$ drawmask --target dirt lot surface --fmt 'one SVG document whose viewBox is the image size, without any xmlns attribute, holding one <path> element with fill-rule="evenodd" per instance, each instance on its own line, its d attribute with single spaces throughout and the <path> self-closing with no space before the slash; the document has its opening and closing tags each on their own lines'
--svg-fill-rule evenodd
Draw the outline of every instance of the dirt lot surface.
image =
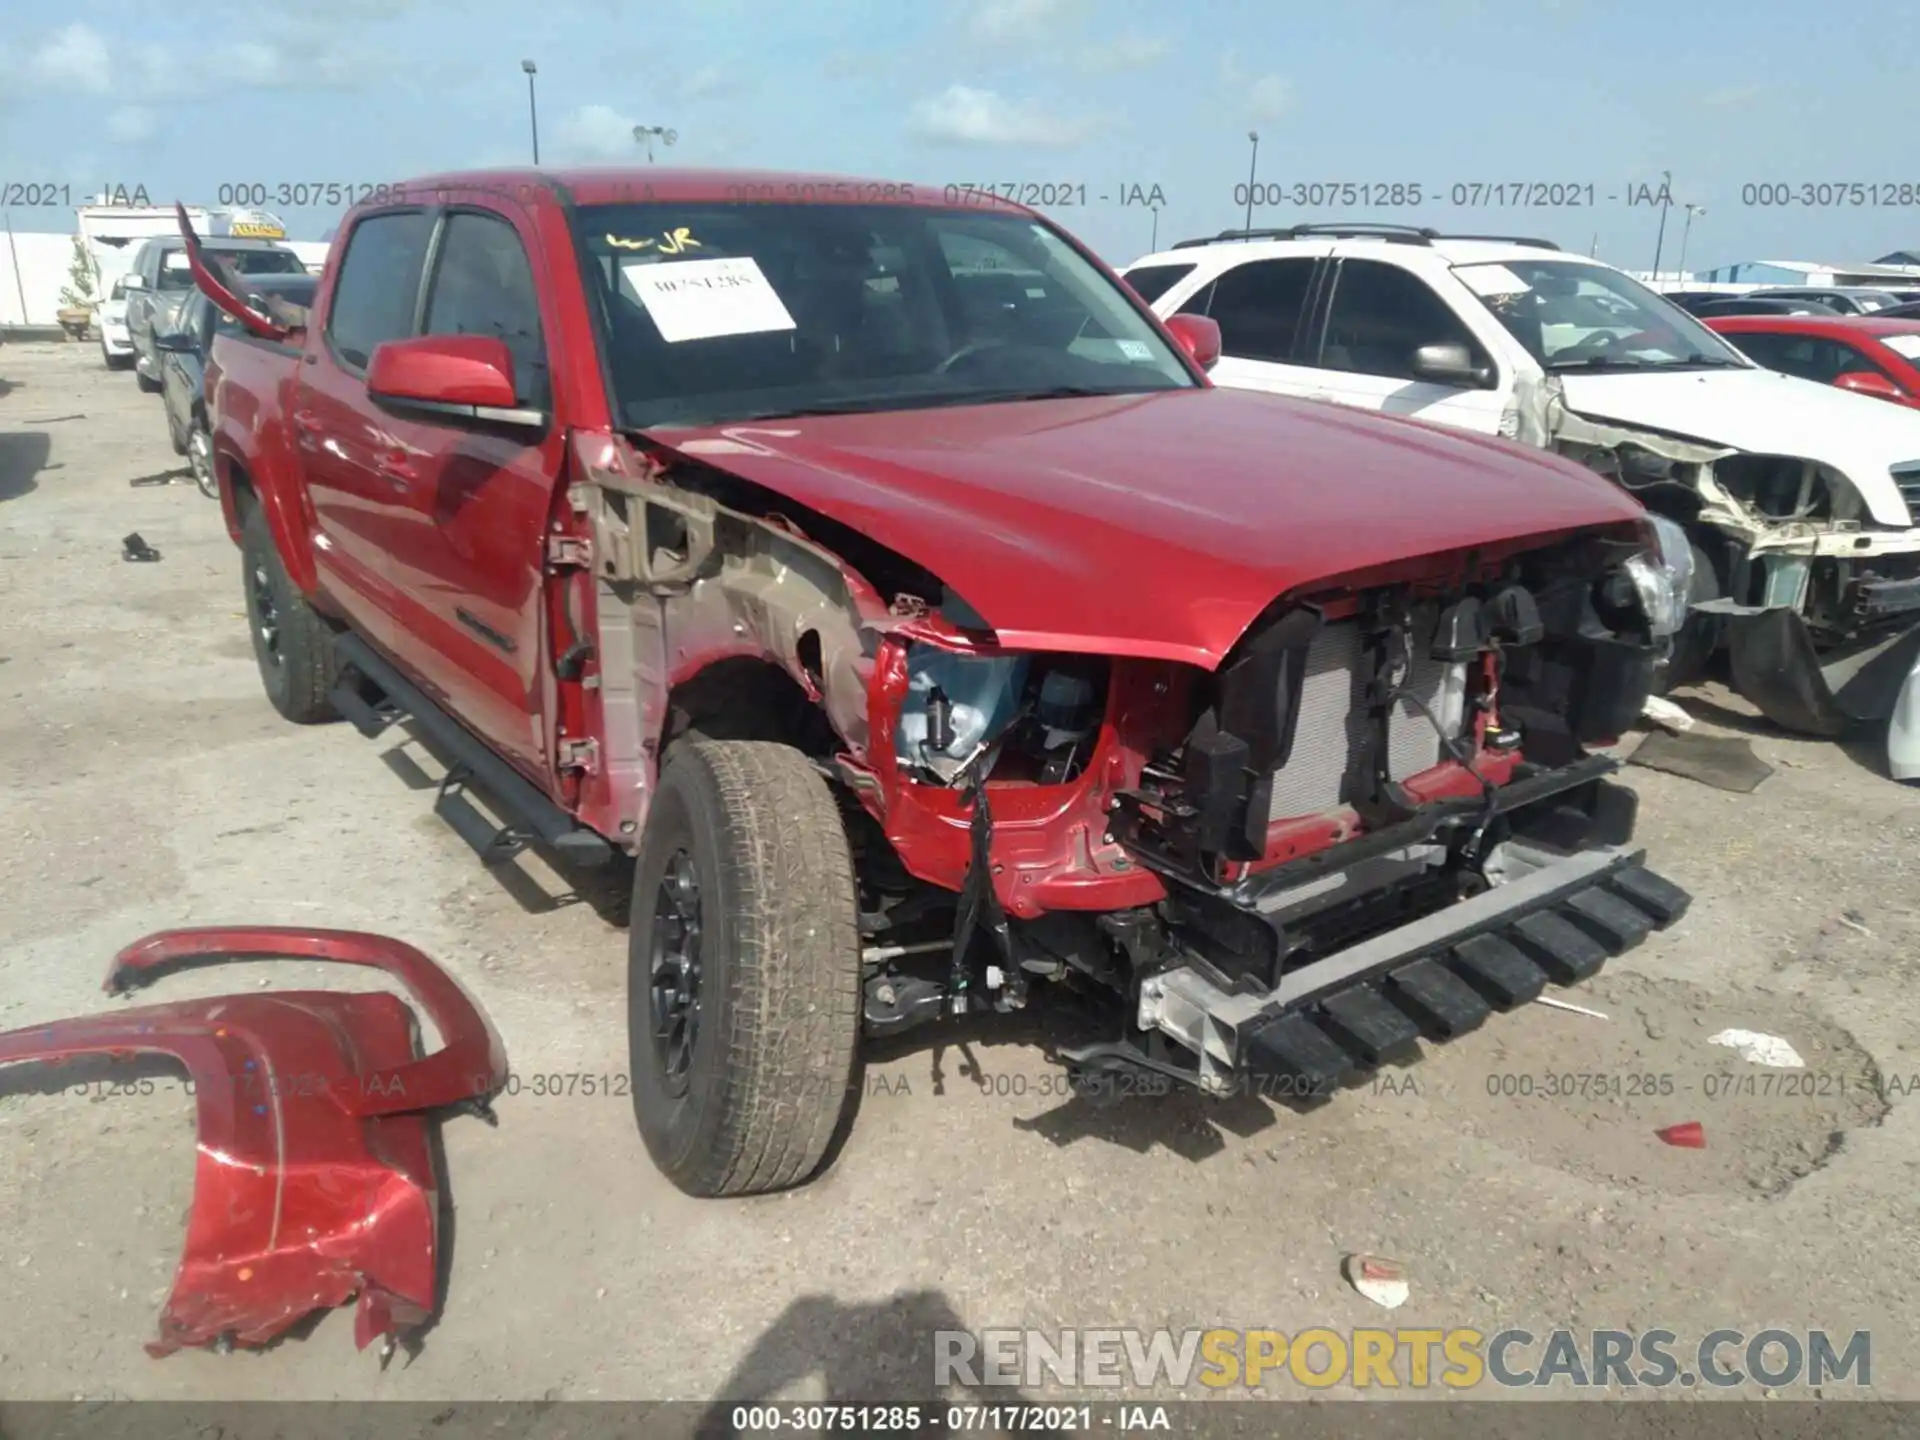
<svg viewBox="0 0 1920 1440">
<path fill-rule="evenodd" d="M 191 1102 L 175 1081 L 127 1097 L 15 1070 L 0 1080 L 0 1387 L 12 1398 L 622 1399 L 751 1395 L 835 1399 L 928 1394 L 934 1329 L 996 1326 L 1475 1327 L 1672 1329 L 1686 1346 L 1714 1328 L 1871 1330 L 1875 1397 L 1920 1398 L 1920 1107 L 1914 968 L 1920 953 L 1920 793 L 1887 780 L 1874 754 L 1778 736 L 1717 689 L 1682 697 L 1719 732 L 1745 733 L 1777 772 L 1748 796 L 1630 767 L 1654 862 L 1697 897 L 1690 916 L 1569 997 L 1606 1020 L 1533 1005 L 1311 1113 L 1183 1096 L 1084 1110 L 1019 1027 L 979 1027 L 964 1046 L 919 1040 L 873 1061 L 852 1138 L 831 1173 L 798 1193 L 734 1203 L 684 1199 L 650 1167 L 625 1098 L 624 899 L 617 887 L 583 894 L 536 859 L 492 876 L 430 810 L 438 763 L 415 743 L 282 723 L 262 697 L 242 616 L 237 557 L 215 506 L 187 484 L 129 485 L 174 466 L 159 405 L 86 345 L 5 345 L 0 367 L 0 1029 L 104 1009 L 98 981 L 116 947 L 160 927 L 229 921 L 383 930 L 424 947 L 479 997 L 506 1040 L 519 1088 L 499 1101 L 500 1128 L 457 1119 L 444 1132 L 457 1220 L 445 1317 L 410 1364 L 356 1352 L 345 1312 L 264 1353 L 144 1355 L 181 1243 L 194 1163 Z M 169 980 L 154 1000 L 256 987 L 369 983 L 336 967 L 233 965 Z M 1342 1282 L 1340 1260 L 1352 1250 L 1404 1259 L 1413 1298 L 1389 1317 Z M 1806 1060 L 1803 1072 L 1767 1069 L 1708 1039 L 1728 1027 L 1785 1037 Z M 1705 1125 L 1705 1150 L 1669 1148 L 1653 1132 L 1686 1120 Z M 120 540 L 135 530 L 162 553 L 157 564 L 124 562 Z"/>
</svg>

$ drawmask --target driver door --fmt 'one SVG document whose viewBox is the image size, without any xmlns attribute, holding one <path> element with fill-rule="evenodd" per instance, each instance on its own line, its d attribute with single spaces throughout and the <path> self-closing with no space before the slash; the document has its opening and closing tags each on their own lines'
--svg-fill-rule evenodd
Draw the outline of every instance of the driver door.
<svg viewBox="0 0 1920 1440">
<path fill-rule="evenodd" d="M 1337 264 L 1317 368 L 1321 389 L 1337 402 L 1359 408 L 1425 420 L 1488 435 L 1500 434 L 1505 386 L 1462 387 L 1421 379 L 1411 369 L 1415 350 L 1432 343 L 1463 344 L 1478 363 L 1494 368 L 1497 379 L 1504 379 L 1493 356 L 1452 307 L 1423 278 L 1401 266 L 1377 260 L 1347 258 Z"/>
</svg>

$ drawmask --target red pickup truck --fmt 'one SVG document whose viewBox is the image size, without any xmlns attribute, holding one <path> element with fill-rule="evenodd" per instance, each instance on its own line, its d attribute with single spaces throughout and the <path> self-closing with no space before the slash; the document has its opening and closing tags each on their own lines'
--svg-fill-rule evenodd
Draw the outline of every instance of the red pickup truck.
<svg viewBox="0 0 1920 1440">
<path fill-rule="evenodd" d="M 1109 1002 L 1110 1038 L 1053 1052 L 1090 1100 L 1184 1086 L 1309 1099 L 1595 970 L 1683 913 L 1689 898 L 1631 849 L 1635 800 L 1593 748 L 1633 724 L 1686 601 L 1688 548 L 1604 479 L 1559 458 L 1405 421 L 1210 385 L 1219 331 L 1199 316 L 1159 322 L 1103 263 L 1047 218 L 1007 202 L 828 177 L 656 171 L 455 173 L 406 185 L 348 215 L 309 314 L 253 314 L 195 246 L 196 280 L 250 332 L 216 340 L 207 381 L 217 473 L 267 696 L 293 722 L 345 717 L 370 735 L 405 715 L 450 759 L 438 809 L 491 861 L 537 844 L 564 864 L 634 864 L 628 1025 L 637 1126 L 659 1167 L 690 1194 L 757 1193 L 808 1179 L 846 1111 L 861 1038 L 1025 1005 L 1059 981 Z"/>
</svg>

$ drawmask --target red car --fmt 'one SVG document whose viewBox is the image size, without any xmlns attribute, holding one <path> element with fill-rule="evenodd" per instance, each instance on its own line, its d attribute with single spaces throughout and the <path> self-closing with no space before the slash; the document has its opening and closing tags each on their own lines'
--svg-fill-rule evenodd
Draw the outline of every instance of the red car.
<svg viewBox="0 0 1920 1440">
<path fill-rule="evenodd" d="M 1873 315 L 1775 316 L 1752 315 L 1708 318 L 1702 321 L 1759 364 L 1780 372 L 1920 409 L 1920 318 L 1891 319 Z"/>
<path fill-rule="evenodd" d="M 216 470 L 267 697 L 291 721 L 345 718 L 371 736 L 404 715 L 451 762 L 438 809 L 490 861 L 537 842 L 564 861 L 632 867 L 627 1076 L 615 1077 L 660 1168 L 691 1194 L 744 1194 L 796 1184 L 821 1165 L 850 1102 L 862 1040 L 1024 1006 L 1056 981 L 1106 1001 L 1106 1028 L 1057 1056 L 1087 1098 L 1256 1086 L 1306 1098 L 1592 973 L 1688 907 L 1632 846 L 1634 799 L 1596 748 L 1635 723 L 1690 592 L 1689 542 L 1604 478 L 1566 459 L 1404 420 L 1211 385 L 1220 330 L 1204 316 L 1156 316 L 1080 243 L 1036 211 L 970 193 L 822 177 L 651 170 L 456 174 L 401 187 L 349 214 L 311 311 L 278 320 L 248 310 L 217 263 L 192 250 L 197 283 L 253 333 L 216 336 L 208 382 Z"/>
</svg>

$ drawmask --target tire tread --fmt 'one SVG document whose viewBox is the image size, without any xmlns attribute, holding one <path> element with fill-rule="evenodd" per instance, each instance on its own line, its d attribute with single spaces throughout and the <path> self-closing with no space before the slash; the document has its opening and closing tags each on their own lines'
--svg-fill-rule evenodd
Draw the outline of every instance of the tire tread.
<svg viewBox="0 0 1920 1440">
<path fill-rule="evenodd" d="M 698 802 L 712 808 L 735 942 L 730 966 L 720 1093 L 710 1142 L 694 1155 L 682 1183 L 696 1194 L 716 1196 L 756 1194 L 786 1188 L 806 1180 L 820 1165 L 837 1126 L 852 1078 L 860 1028 L 860 943 L 853 867 L 839 808 L 827 784 L 798 750 L 779 743 L 697 740 L 674 748 L 673 759 L 705 772 Z"/>
</svg>

